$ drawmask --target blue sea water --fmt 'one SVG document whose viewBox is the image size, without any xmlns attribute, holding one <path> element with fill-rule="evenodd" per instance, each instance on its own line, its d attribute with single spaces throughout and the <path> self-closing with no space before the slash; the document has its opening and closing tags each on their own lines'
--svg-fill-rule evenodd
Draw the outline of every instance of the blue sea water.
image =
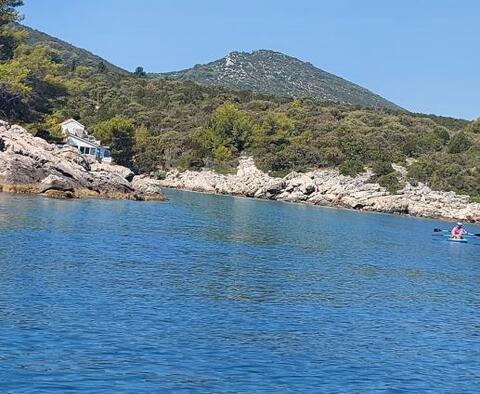
<svg viewBox="0 0 480 394">
<path fill-rule="evenodd" d="M 434 227 L 448 228 L 448 224 L 437 221 L 174 191 L 169 191 L 169 203 L 94 200 L 68 201 L 0 194 L 0 393 L 27 393 L 74 392 L 97 393 L 208 392 L 221 393 L 477 393 L 480 386 L 480 237 L 467 244 L 455 244 L 431 233 Z M 470 226 L 471 232 L 480 232 L 480 227 Z"/>
</svg>

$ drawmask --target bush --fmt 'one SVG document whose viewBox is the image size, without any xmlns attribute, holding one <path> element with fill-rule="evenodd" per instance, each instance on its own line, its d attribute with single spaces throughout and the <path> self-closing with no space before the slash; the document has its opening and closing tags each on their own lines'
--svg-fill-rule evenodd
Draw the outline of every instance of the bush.
<svg viewBox="0 0 480 394">
<path fill-rule="evenodd" d="M 204 167 L 204 163 L 200 157 L 194 151 L 190 150 L 183 153 L 178 159 L 175 164 L 175 165 L 180 171 L 184 171 L 190 169 L 199 170 Z"/>
<path fill-rule="evenodd" d="M 436 126 L 434 130 L 434 134 L 445 144 L 450 140 L 450 135 L 448 131 L 445 127 L 440 126 Z"/>
<path fill-rule="evenodd" d="M 475 121 L 470 123 L 466 128 L 466 131 L 473 133 L 480 134 L 480 118 Z"/>
<path fill-rule="evenodd" d="M 221 162 L 214 165 L 214 171 L 218 173 L 219 174 L 225 175 L 232 174 L 236 174 L 237 170 L 235 166 L 231 163 L 227 162 Z"/>
<path fill-rule="evenodd" d="M 460 132 L 454 136 L 451 140 L 448 146 L 448 149 L 449 153 L 454 153 L 452 154 L 461 153 L 466 151 L 472 146 L 472 142 L 471 140 L 465 132 Z"/>
<path fill-rule="evenodd" d="M 354 177 L 364 171 L 364 166 L 362 162 L 358 160 L 346 160 L 341 164 L 339 168 L 340 174 L 348 176 Z"/>
<path fill-rule="evenodd" d="M 385 175 L 381 176 L 377 179 L 377 183 L 381 186 L 386 188 L 389 192 L 393 194 L 395 193 L 403 187 L 399 181 L 397 175 L 394 173 L 390 173 Z"/>
<path fill-rule="evenodd" d="M 166 178 L 167 173 L 166 172 L 162 170 L 159 170 L 155 172 L 151 175 L 157 180 L 165 180 Z"/>
<path fill-rule="evenodd" d="M 110 146 L 112 158 L 116 164 L 128 167 L 132 167 L 132 161 L 134 154 L 134 123 L 132 119 L 120 116 L 115 116 L 115 117 L 97 124 L 94 128 L 94 134 L 102 143 Z"/>
<path fill-rule="evenodd" d="M 220 145 L 213 150 L 213 156 L 215 160 L 217 163 L 221 163 L 226 162 L 232 159 L 232 153 L 229 149 L 222 145 Z"/>
<path fill-rule="evenodd" d="M 394 170 L 391 163 L 389 162 L 384 161 L 380 161 L 373 164 L 372 169 L 377 178 L 391 173 L 395 171 Z"/>
<path fill-rule="evenodd" d="M 432 176 L 435 171 L 435 163 L 428 163 L 421 161 L 412 164 L 408 167 L 407 172 L 407 176 L 410 181 L 416 183 L 421 182 L 425 183 Z"/>
</svg>

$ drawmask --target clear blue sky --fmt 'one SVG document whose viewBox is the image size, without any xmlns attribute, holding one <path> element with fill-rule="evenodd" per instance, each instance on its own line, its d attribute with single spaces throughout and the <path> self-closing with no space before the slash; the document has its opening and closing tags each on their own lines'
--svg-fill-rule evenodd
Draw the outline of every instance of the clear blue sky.
<svg viewBox="0 0 480 394">
<path fill-rule="evenodd" d="M 215 60 L 234 50 L 274 49 L 299 58 L 361 85 L 410 110 L 472 119 L 480 116 L 480 1 L 472 0 L 229 0 L 24 0 L 25 24 L 87 49 L 126 69 L 133 70 L 138 64 L 152 72 L 172 71 Z"/>
</svg>

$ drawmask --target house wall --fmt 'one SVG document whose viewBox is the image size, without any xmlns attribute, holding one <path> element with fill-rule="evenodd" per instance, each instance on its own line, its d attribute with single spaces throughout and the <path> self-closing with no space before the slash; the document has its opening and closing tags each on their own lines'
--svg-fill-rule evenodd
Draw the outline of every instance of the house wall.
<svg viewBox="0 0 480 394">
<path fill-rule="evenodd" d="M 63 124 L 61 127 L 62 127 L 62 131 L 66 134 L 71 134 L 76 135 L 80 137 L 86 137 L 85 127 L 78 123 L 79 122 L 72 122 L 74 121 Z"/>
<path fill-rule="evenodd" d="M 71 146 L 77 149 L 80 153 L 89 155 L 97 157 L 103 161 L 101 162 L 111 162 L 110 151 L 104 147 L 93 144 L 75 137 L 71 135 L 67 139 L 67 145 Z"/>
<path fill-rule="evenodd" d="M 70 136 L 67 140 L 68 145 L 76 147 L 79 152 L 83 154 L 86 154 L 94 156 L 98 156 L 103 157 L 103 149 L 99 147 L 94 144 L 91 144 L 85 141 L 78 139 L 73 136 Z"/>
</svg>

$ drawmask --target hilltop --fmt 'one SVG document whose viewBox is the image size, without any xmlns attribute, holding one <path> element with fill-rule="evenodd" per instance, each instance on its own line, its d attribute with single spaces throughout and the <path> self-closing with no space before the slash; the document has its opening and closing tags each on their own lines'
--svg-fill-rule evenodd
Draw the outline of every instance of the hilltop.
<svg viewBox="0 0 480 394">
<path fill-rule="evenodd" d="M 282 53 L 269 50 L 259 50 L 251 52 L 232 52 L 223 58 L 203 65 L 198 65 L 189 69 L 163 74 L 181 80 L 190 80 L 205 85 L 226 87 L 235 90 L 246 90 L 259 93 L 300 98 L 307 97 L 312 97 L 322 101 L 327 101 L 376 108 L 385 108 L 401 110 L 400 107 L 365 88 L 318 68 L 313 65 Z"/>
</svg>

